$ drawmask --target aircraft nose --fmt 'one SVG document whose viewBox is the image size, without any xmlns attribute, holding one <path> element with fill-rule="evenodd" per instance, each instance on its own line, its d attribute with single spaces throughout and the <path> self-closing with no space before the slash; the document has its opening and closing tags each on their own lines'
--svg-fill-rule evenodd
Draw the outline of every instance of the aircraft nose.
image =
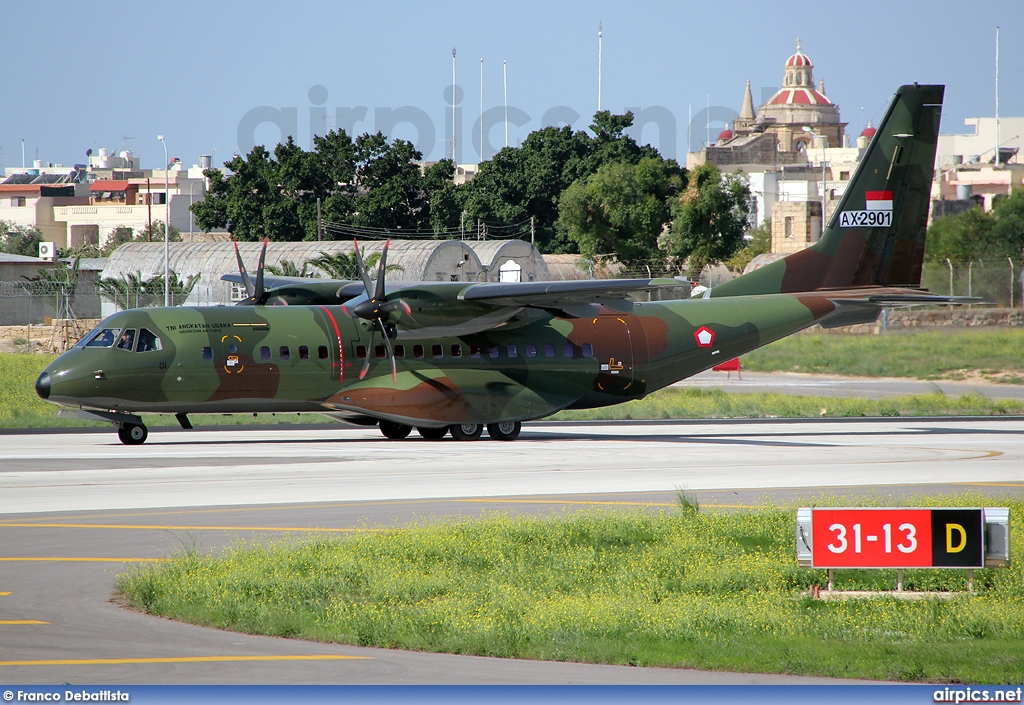
<svg viewBox="0 0 1024 705">
<path fill-rule="evenodd" d="M 35 387 L 39 397 L 45 400 L 49 398 L 51 385 L 51 377 L 47 372 L 43 372 L 36 381 Z"/>
</svg>

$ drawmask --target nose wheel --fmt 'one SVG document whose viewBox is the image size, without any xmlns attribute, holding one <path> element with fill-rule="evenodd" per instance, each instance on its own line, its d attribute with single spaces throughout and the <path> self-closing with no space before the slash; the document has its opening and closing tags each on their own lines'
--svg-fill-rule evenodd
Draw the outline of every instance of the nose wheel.
<svg viewBox="0 0 1024 705">
<path fill-rule="evenodd" d="M 141 424 L 128 423 L 118 424 L 118 436 L 121 442 L 126 445 L 140 445 L 144 443 L 148 436 L 148 430 L 146 426 Z"/>
</svg>

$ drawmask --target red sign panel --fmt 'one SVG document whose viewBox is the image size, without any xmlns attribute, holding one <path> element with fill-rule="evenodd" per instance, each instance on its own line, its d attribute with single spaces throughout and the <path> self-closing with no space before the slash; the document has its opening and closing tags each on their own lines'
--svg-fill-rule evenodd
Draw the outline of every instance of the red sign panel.
<svg viewBox="0 0 1024 705">
<path fill-rule="evenodd" d="M 922 567 L 983 567 L 983 517 L 981 509 L 859 509 L 812 509 L 813 566 L 819 568 L 899 568 Z"/>
<path fill-rule="evenodd" d="M 812 513 L 813 553 L 813 567 L 837 568 L 846 567 L 925 567 L 932 565 L 931 509 L 815 509 Z"/>
</svg>

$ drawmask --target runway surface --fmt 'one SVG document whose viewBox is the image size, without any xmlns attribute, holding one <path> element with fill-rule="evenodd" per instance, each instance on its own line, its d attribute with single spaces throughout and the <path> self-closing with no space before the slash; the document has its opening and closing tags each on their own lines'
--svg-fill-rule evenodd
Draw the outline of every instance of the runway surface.
<svg viewBox="0 0 1024 705">
<path fill-rule="evenodd" d="M 337 427 L 207 431 L 153 430 L 146 446 L 127 448 L 111 433 L 7 434 L 0 447 L 0 682 L 15 683 L 753 683 L 832 682 L 821 679 L 519 661 L 347 647 L 242 635 L 170 622 L 125 610 L 110 601 L 115 575 L 131 565 L 160 559 L 183 547 L 210 550 L 239 539 L 282 536 L 315 530 L 339 534 L 368 525 L 393 525 L 447 515 L 472 515 L 494 509 L 516 513 L 561 512 L 596 506 L 673 507 L 677 487 L 694 492 L 703 506 L 746 507 L 766 503 L 809 503 L 824 492 L 855 498 L 865 493 L 897 503 L 906 496 L 972 490 L 989 497 L 1024 496 L 1024 419 L 852 421 L 528 423 L 519 442 L 387 441 L 376 431 Z"/>
</svg>

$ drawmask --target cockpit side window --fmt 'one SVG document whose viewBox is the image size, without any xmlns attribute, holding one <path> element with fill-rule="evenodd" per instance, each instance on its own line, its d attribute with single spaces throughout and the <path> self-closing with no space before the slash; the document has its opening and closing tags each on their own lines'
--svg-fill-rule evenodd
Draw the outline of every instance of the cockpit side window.
<svg viewBox="0 0 1024 705">
<path fill-rule="evenodd" d="M 159 337 L 145 328 L 141 328 L 139 332 L 136 352 L 141 352 L 158 351 L 162 349 L 162 343 Z"/>
<path fill-rule="evenodd" d="M 120 331 L 120 328 L 106 328 L 100 330 L 88 340 L 84 347 L 109 348 L 114 344 Z"/>
<path fill-rule="evenodd" d="M 132 350 L 135 341 L 136 329 L 126 329 L 122 334 L 116 346 L 119 349 L 130 351 Z"/>
</svg>

